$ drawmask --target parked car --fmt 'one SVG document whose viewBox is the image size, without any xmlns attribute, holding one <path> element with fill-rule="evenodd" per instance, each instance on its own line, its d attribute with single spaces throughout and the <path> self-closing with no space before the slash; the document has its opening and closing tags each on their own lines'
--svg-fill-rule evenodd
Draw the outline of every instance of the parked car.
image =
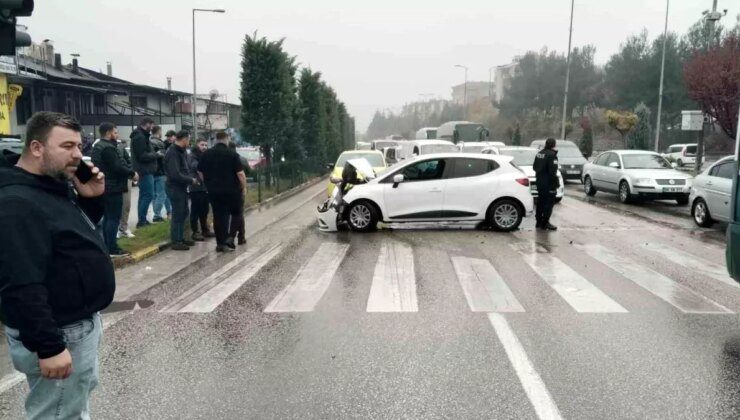
<svg viewBox="0 0 740 420">
<path fill-rule="evenodd" d="M 246 158 L 249 165 L 250 170 L 258 169 L 262 168 L 266 166 L 266 159 L 263 155 L 259 148 L 253 147 L 241 147 L 237 148 L 237 152 L 242 158 Z"/>
<path fill-rule="evenodd" d="M 351 159 L 365 159 L 377 173 L 383 172 L 387 167 L 383 153 L 377 150 L 355 150 L 342 152 L 333 166 L 327 191 L 330 197 L 334 188 L 335 184 L 331 182 L 331 177 L 341 177 L 344 166 Z"/>
<path fill-rule="evenodd" d="M 525 216 L 531 214 L 534 205 L 527 177 L 511 163 L 512 157 L 492 155 L 464 155 L 457 153 L 441 153 L 415 157 L 403 162 L 373 180 L 374 173 L 364 173 L 364 180 L 353 187 L 341 197 L 334 197 L 338 204 L 334 206 L 334 212 L 330 211 L 331 205 L 322 206 L 319 210 L 320 225 L 331 225 L 335 217 L 348 224 L 351 230 L 363 232 L 373 230 L 379 222 L 486 221 L 499 231 L 511 231 L 517 229 Z M 372 172 L 367 164 L 364 172 Z M 344 192 L 343 187 L 334 193 Z"/>
<path fill-rule="evenodd" d="M 536 186 L 536 174 L 533 168 L 533 164 L 536 156 L 539 151 L 538 149 L 530 147 L 518 146 L 507 146 L 505 147 L 499 147 L 497 150 L 499 155 L 506 156 L 510 156 L 513 158 L 512 163 L 523 171 L 530 181 L 531 193 L 536 200 L 538 193 Z M 564 195 L 564 182 L 561 173 L 558 171 L 558 177 L 560 182 L 560 186 L 556 192 L 556 202 L 560 202 Z"/>
<path fill-rule="evenodd" d="M 406 142 L 409 146 L 411 151 L 411 155 L 424 155 L 438 153 L 455 152 L 459 152 L 459 147 L 450 141 L 444 140 L 414 140 Z"/>
<path fill-rule="evenodd" d="M 371 150 L 371 144 L 368 142 L 356 142 L 355 146 L 355 150 Z"/>
<path fill-rule="evenodd" d="M 401 141 L 397 140 L 382 139 L 378 140 L 374 140 L 370 142 L 371 146 L 370 145 L 370 150 L 376 150 L 381 151 L 386 148 L 389 147 L 393 147 L 398 146 Z"/>
<path fill-rule="evenodd" d="M 583 171 L 583 180 L 584 190 L 587 195 L 592 196 L 598 191 L 616 193 L 622 203 L 632 202 L 636 199 L 651 199 L 676 200 L 679 205 L 688 205 L 692 181 L 690 176 L 674 169 L 673 165 L 658 153 L 636 150 L 614 150 L 602 153 L 591 163 L 585 165 Z"/>
<path fill-rule="evenodd" d="M 565 140 L 557 140 L 556 145 L 558 152 L 558 160 L 560 167 L 560 172 L 563 179 L 568 180 L 572 179 L 581 180 L 582 178 L 583 167 L 588 161 L 583 155 L 577 145 L 571 141 Z M 530 146 L 541 150 L 544 146 L 546 140 L 534 140 Z"/>
<path fill-rule="evenodd" d="M 481 153 L 484 149 L 494 147 L 505 147 L 505 144 L 501 142 L 461 142 L 463 141 L 457 143 L 458 146 L 461 152 L 466 153 Z"/>
<path fill-rule="evenodd" d="M 730 218 L 730 202 L 732 194 L 732 188 L 733 176 L 738 170 L 733 156 L 729 156 L 718 161 L 695 178 L 691 190 L 690 200 L 692 204 L 691 213 L 696 224 L 702 227 L 709 227 L 717 221 L 729 222 Z"/>
<path fill-rule="evenodd" d="M 690 144 L 675 144 L 668 147 L 663 155 L 668 161 L 676 163 L 678 167 L 682 167 L 686 165 L 696 165 L 696 156 L 698 145 L 694 143 Z"/>
</svg>

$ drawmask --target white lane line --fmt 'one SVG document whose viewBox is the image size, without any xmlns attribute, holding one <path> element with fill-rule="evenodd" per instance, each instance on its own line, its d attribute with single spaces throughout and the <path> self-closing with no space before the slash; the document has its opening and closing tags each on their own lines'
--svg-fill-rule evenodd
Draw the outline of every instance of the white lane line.
<svg viewBox="0 0 740 420">
<path fill-rule="evenodd" d="M 209 313 L 213 311 L 231 295 L 250 279 L 282 251 L 282 245 L 277 245 L 269 249 L 251 261 L 247 262 L 245 266 L 232 275 L 217 284 L 179 310 L 180 313 Z"/>
<path fill-rule="evenodd" d="M 488 260 L 454 256 L 451 260 L 471 311 L 476 312 L 525 312 L 523 307 L 516 298 L 500 275 Z"/>
<path fill-rule="evenodd" d="M 367 304 L 367 312 L 417 312 L 418 310 L 413 252 L 411 246 L 395 241 L 384 241 L 382 245 L 374 273 L 373 280 Z"/>
<path fill-rule="evenodd" d="M 345 256 L 350 245 L 334 243 L 323 243 L 306 264 L 298 272 L 289 285 L 282 290 L 265 309 L 264 312 L 308 312 L 312 311 L 327 289 L 335 273 Z"/>
<path fill-rule="evenodd" d="M 224 276 L 238 265 L 242 264 L 246 260 L 251 259 L 255 256 L 255 251 L 249 251 L 238 256 L 233 260 L 195 285 L 158 312 L 176 312 L 206 291 L 210 289 L 215 285 L 222 281 Z"/>
<path fill-rule="evenodd" d="M 708 298 L 699 294 L 667 277 L 647 267 L 643 266 L 616 254 L 603 246 L 598 244 L 589 244 L 587 245 L 575 245 L 590 256 L 631 281 L 642 287 L 654 295 L 685 313 L 733 313 L 730 310 Z"/>
<path fill-rule="evenodd" d="M 513 248 L 517 250 L 528 265 L 566 301 L 576 312 L 595 313 L 627 313 L 627 310 L 559 259 L 546 252 L 540 252 L 528 253 L 519 246 L 514 245 Z"/>
<path fill-rule="evenodd" d="M 522 386 L 530 401 L 539 419 L 563 419 L 556 404 L 526 353 L 523 347 L 503 315 L 495 313 L 489 313 L 488 317 L 518 377 Z"/>
<path fill-rule="evenodd" d="M 740 284 L 734 281 L 729 275 L 725 266 L 713 262 L 696 256 L 689 253 L 666 245 L 655 243 L 641 244 L 644 249 L 654 252 L 666 259 L 685 268 L 695 271 L 703 275 L 717 280 L 734 288 L 740 288 Z"/>
</svg>

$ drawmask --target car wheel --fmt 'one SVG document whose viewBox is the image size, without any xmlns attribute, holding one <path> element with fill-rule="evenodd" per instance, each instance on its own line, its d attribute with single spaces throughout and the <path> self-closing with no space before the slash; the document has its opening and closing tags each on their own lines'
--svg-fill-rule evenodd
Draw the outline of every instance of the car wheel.
<svg viewBox="0 0 740 420">
<path fill-rule="evenodd" d="M 494 203 L 489 209 L 488 216 L 488 223 L 496 230 L 504 232 L 509 232 L 517 229 L 521 223 L 524 216 L 524 212 L 519 204 L 513 200 L 509 199 L 504 199 Z"/>
<path fill-rule="evenodd" d="M 621 203 L 627 204 L 632 202 L 633 198 L 631 194 L 629 185 L 626 181 L 622 181 L 620 184 L 619 191 L 619 199 Z"/>
<path fill-rule="evenodd" d="M 590 176 L 586 176 L 583 182 L 584 188 L 584 190 L 587 196 L 593 196 L 595 195 L 597 191 L 593 186 Z"/>
<path fill-rule="evenodd" d="M 708 207 L 703 199 L 699 198 L 694 201 L 691 213 L 693 217 L 696 224 L 701 227 L 711 227 L 714 222 L 711 218 Z"/>
<path fill-rule="evenodd" d="M 687 205 L 689 202 L 689 196 L 690 195 L 686 194 L 680 197 L 681 198 L 676 199 L 677 204 L 681 206 Z"/>
<path fill-rule="evenodd" d="M 351 230 L 359 232 L 366 232 L 374 230 L 376 228 L 379 219 L 375 207 L 371 204 L 365 201 L 361 201 L 351 205 L 347 212 L 347 222 Z"/>
</svg>

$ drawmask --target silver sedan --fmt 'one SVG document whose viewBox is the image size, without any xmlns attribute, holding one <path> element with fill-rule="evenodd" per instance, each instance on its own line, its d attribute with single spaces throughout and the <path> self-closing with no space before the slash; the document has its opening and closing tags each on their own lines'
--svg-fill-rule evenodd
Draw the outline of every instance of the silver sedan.
<svg viewBox="0 0 740 420">
<path fill-rule="evenodd" d="M 696 177 L 691 192 L 690 200 L 692 204 L 692 215 L 696 224 L 702 227 L 709 227 L 716 221 L 729 221 L 733 177 L 737 170 L 734 158 L 730 156 L 720 160 Z"/>
<path fill-rule="evenodd" d="M 691 176 L 676 170 L 668 161 L 659 154 L 651 152 L 635 150 L 612 150 L 598 155 L 594 161 L 585 165 L 582 174 L 584 189 L 587 195 L 594 196 L 598 190 L 617 194 L 621 202 L 626 203 L 632 202 L 638 199 L 651 199 L 676 200 L 679 205 L 686 205 L 689 201 L 689 195 L 693 180 Z"/>
</svg>

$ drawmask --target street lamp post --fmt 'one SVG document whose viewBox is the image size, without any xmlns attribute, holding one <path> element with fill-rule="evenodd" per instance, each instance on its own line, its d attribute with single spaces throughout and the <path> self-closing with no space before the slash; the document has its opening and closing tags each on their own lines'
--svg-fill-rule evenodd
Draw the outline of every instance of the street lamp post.
<svg viewBox="0 0 740 420">
<path fill-rule="evenodd" d="M 464 117 L 467 121 L 467 96 L 468 74 L 468 67 L 461 65 L 458 64 L 454 66 L 458 68 L 463 68 L 465 72 L 464 94 L 464 99 L 463 103 L 464 109 Z"/>
<path fill-rule="evenodd" d="M 193 41 L 192 39 L 193 57 L 193 94 L 192 109 L 193 131 L 193 140 L 197 141 L 198 136 L 197 127 L 196 111 L 197 101 L 196 72 L 196 59 L 195 32 L 195 13 L 198 12 L 225 13 L 225 9 L 202 9 L 194 8 L 192 11 L 192 33 Z"/>
<path fill-rule="evenodd" d="M 659 99 L 657 111 L 656 133 L 655 138 L 655 153 L 659 152 L 659 144 L 661 128 L 661 119 L 662 105 L 664 82 L 665 61 L 666 51 L 667 33 L 669 10 L 669 0 L 666 0 L 666 12 L 664 34 L 661 67 L 659 93 Z"/>
<path fill-rule="evenodd" d="M 565 135 L 567 108 L 569 89 L 570 58 L 571 52 L 571 47 L 573 24 L 574 0 L 572 0 L 571 8 L 570 23 L 569 35 L 568 48 L 566 68 L 566 77 L 564 95 L 564 101 L 562 118 L 561 127 L 561 134 L 560 138 L 565 140 Z"/>
</svg>

